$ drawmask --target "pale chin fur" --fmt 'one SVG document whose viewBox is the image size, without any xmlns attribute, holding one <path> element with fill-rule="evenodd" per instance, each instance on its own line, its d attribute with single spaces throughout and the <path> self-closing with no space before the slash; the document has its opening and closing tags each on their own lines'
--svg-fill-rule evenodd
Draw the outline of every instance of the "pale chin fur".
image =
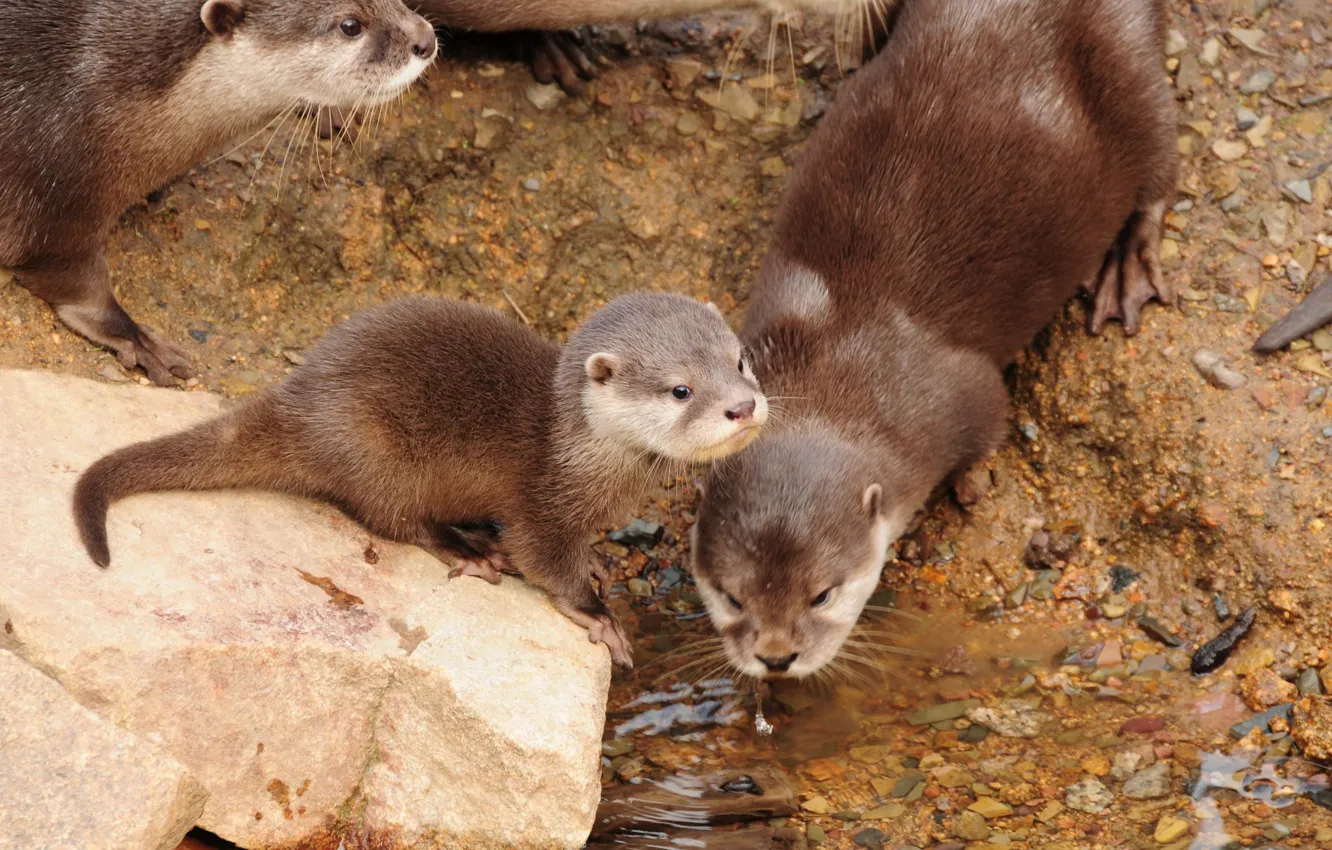
<svg viewBox="0 0 1332 850">
<path fill-rule="evenodd" d="M 408 64 L 374 94 L 367 97 L 368 105 L 375 105 L 385 102 L 397 96 L 411 86 L 430 66 L 438 54 L 437 51 L 429 60 L 421 59 L 414 56 L 410 58 Z"/>
<path fill-rule="evenodd" d="M 762 7 L 772 14 L 784 14 L 797 11 L 815 12 L 830 15 L 836 15 L 846 10 L 850 7 L 858 4 L 859 0 L 763 0 Z"/>
<path fill-rule="evenodd" d="M 877 587 L 889 546 L 901 535 L 911 514 L 907 513 L 904 519 L 901 510 L 878 518 L 871 530 L 871 553 L 852 579 L 842 584 L 827 605 L 817 615 L 824 621 L 840 625 L 836 638 L 816 647 L 805 646 L 795 647 L 800 656 L 782 678 L 804 678 L 815 673 L 835 658 L 858 620 L 866 603 Z M 723 594 L 706 581 L 697 581 L 697 587 L 716 629 L 720 633 L 744 617 L 743 613 L 734 611 Z M 725 639 L 723 643 L 728 657 L 734 667 L 743 674 L 755 678 L 765 678 L 769 671 L 750 652 L 743 658 L 732 641 Z M 697 552 L 697 523 L 691 531 L 691 551 Z"/>
</svg>

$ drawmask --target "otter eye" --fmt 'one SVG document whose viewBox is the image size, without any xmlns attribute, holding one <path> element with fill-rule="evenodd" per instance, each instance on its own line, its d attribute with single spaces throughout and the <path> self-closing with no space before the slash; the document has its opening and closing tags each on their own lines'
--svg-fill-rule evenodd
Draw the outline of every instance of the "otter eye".
<svg viewBox="0 0 1332 850">
<path fill-rule="evenodd" d="M 732 595 L 728 593 L 726 596 L 728 601 L 735 609 L 739 611 L 743 611 L 743 607 L 741 603 Z"/>
<path fill-rule="evenodd" d="M 360 20 L 353 18 L 349 18 L 342 21 L 340 25 L 340 29 L 344 36 L 354 39 L 360 36 L 363 31 L 363 25 Z"/>
<path fill-rule="evenodd" d="M 823 605 L 828 602 L 832 588 L 828 588 L 816 596 L 812 602 L 810 607 L 818 607 Z"/>
<path fill-rule="evenodd" d="M 691 398 L 692 394 L 692 388 L 682 385 L 674 387 L 671 392 L 674 398 L 681 401 L 685 401 Z"/>
</svg>

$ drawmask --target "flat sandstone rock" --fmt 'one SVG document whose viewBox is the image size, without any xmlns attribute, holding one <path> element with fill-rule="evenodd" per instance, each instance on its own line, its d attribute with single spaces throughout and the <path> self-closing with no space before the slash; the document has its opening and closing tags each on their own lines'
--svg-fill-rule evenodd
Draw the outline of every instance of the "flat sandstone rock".
<svg viewBox="0 0 1332 850">
<path fill-rule="evenodd" d="M 183 766 L 156 747 L 107 722 L 77 703 L 59 684 L 10 653 L 0 649 L 0 790 L 0 849 L 15 850 L 174 850 L 204 809 L 207 793 Z"/>
<path fill-rule="evenodd" d="M 0 645 L 52 674 L 79 702 L 120 726 L 162 742 L 211 794 L 199 825 L 244 847 L 338 846 L 338 835 L 354 830 L 377 847 L 578 848 L 590 831 L 599 795 L 599 751 L 610 672 L 609 656 L 537 591 L 511 577 L 495 588 L 474 577 L 448 581 L 446 568 L 424 551 L 379 540 L 329 506 L 273 494 L 250 492 L 145 494 L 116 503 L 109 514 L 111 567 L 102 572 L 85 556 L 73 526 L 69 496 L 79 473 L 104 453 L 126 444 L 172 432 L 217 414 L 221 401 L 212 395 L 106 384 L 48 373 L 1 370 L 0 495 L 8 513 L 0 532 Z"/>
</svg>

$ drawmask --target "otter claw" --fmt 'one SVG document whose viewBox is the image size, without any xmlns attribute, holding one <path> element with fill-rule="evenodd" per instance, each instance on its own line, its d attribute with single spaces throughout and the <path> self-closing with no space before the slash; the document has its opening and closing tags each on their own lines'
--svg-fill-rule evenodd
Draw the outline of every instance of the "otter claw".
<svg viewBox="0 0 1332 850">
<path fill-rule="evenodd" d="M 501 573 L 491 561 L 487 560 L 471 560 L 463 562 L 462 566 L 456 567 L 449 572 L 450 579 L 462 576 L 471 576 L 480 578 L 493 585 L 500 585 L 502 578 Z"/>
<path fill-rule="evenodd" d="M 1122 320 L 1125 335 L 1132 336 L 1139 331 L 1141 308 L 1154 299 L 1168 306 L 1173 302 L 1173 293 L 1164 278 L 1159 258 L 1164 203 L 1157 203 L 1144 210 L 1136 210 L 1126 223 L 1115 243 L 1107 252 L 1100 273 L 1083 284 L 1082 289 L 1093 297 L 1093 308 L 1088 325 L 1089 332 L 1097 336 L 1109 320 Z"/>
</svg>

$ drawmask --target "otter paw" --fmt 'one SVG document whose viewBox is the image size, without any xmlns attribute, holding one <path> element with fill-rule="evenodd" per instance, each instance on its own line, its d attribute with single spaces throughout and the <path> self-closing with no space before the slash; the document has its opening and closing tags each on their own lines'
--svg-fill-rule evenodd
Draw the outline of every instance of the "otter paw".
<svg viewBox="0 0 1332 850">
<path fill-rule="evenodd" d="M 1082 288 L 1092 297 L 1093 305 L 1088 327 L 1091 334 L 1098 335 L 1110 319 L 1122 320 L 1125 334 L 1131 336 L 1139 331 L 1141 309 L 1149 301 L 1155 299 L 1168 306 L 1173 303 L 1173 293 L 1163 276 L 1159 255 L 1164 207 L 1163 201 L 1142 210 L 1136 210 L 1129 218 L 1114 244 L 1107 252 L 1099 273 L 1084 283 Z"/>
<path fill-rule="evenodd" d="M 449 578 L 453 579 L 462 576 L 471 576 L 480 578 L 493 585 L 500 585 L 502 578 L 501 573 L 490 557 L 483 559 L 468 560 L 449 571 Z"/>
<path fill-rule="evenodd" d="M 590 571 L 592 576 L 596 581 L 598 585 L 598 595 L 603 600 L 608 598 L 612 582 L 608 567 L 609 557 L 603 562 L 594 558 L 591 562 Z"/>
<path fill-rule="evenodd" d="M 966 508 L 976 505 L 989 491 L 994 484 L 989 470 L 978 464 L 954 475 L 950 483 L 956 500 L 960 506 Z"/>
<path fill-rule="evenodd" d="M 604 643 L 610 652 L 613 664 L 626 670 L 633 670 L 632 647 L 627 636 L 618 620 L 612 612 L 606 611 L 592 616 L 594 622 L 588 625 L 589 640 L 593 643 Z"/>
<path fill-rule="evenodd" d="M 583 94 L 585 88 L 582 81 L 597 79 L 598 65 L 605 66 L 610 64 L 604 55 L 591 44 L 585 27 L 563 32 L 551 32 L 543 31 L 530 34 L 531 43 L 527 47 L 527 59 L 537 80 L 543 83 L 557 82 L 566 93 L 574 96 Z"/>
</svg>

